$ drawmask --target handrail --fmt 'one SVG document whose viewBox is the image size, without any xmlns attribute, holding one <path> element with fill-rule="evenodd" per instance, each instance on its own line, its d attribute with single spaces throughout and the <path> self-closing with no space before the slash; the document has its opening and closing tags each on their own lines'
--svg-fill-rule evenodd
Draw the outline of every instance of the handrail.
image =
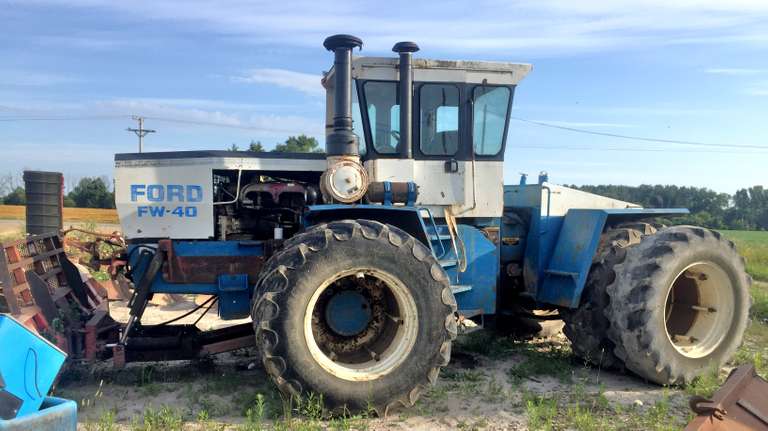
<svg viewBox="0 0 768 431">
<path fill-rule="evenodd" d="M 540 234 L 544 234 L 547 233 L 548 229 L 550 216 L 551 202 L 552 191 L 550 187 L 546 185 L 541 185 L 542 190 L 547 190 L 547 212 L 546 214 L 544 226 L 542 230 L 540 230 Z"/>
<path fill-rule="evenodd" d="M 431 212 L 432 211 L 425 207 L 419 207 L 419 211 L 423 210 L 427 212 L 430 221 L 434 230 L 435 235 L 440 246 L 442 251 L 438 258 L 439 259 L 444 258 L 447 252 L 440 237 L 440 234 L 433 216 Z"/>
<path fill-rule="evenodd" d="M 467 268 L 467 258 L 465 245 L 459 234 L 454 215 L 449 207 L 444 207 L 444 212 L 448 228 L 451 235 L 452 243 L 455 251 L 458 264 L 458 272 L 465 272 Z M 461 255 L 458 253 L 461 248 Z M 458 273 L 457 278 L 458 280 Z"/>
</svg>

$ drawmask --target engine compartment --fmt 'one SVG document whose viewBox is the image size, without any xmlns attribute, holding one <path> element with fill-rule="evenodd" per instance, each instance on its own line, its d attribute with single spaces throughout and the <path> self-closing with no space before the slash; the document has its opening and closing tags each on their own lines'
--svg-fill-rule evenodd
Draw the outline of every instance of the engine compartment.
<svg viewBox="0 0 768 431">
<path fill-rule="evenodd" d="M 288 238 L 297 232 L 301 226 L 302 214 L 307 206 L 323 203 L 319 188 L 320 172 L 260 171 L 230 170 L 213 170 L 213 201 L 215 228 L 214 235 L 216 240 L 263 240 Z"/>
</svg>

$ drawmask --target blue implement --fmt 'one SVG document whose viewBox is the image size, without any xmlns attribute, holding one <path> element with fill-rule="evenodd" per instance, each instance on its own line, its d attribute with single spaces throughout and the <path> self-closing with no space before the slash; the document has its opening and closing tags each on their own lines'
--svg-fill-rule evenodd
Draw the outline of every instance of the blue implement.
<svg viewBox="0 0 768 431">
<path fill-rule="evenodd" d="M 52 397 L 45 397 L 39 410 L 21 417 L 9 420 L 0 420 L 0 431 L 77 431 L 77 404 L 75 401 Z"/>
<path fill-rule="evenodd" d="M 38 411 L 60 370 L 65 360 L 67 355 L 57 347 L 39 335 L 33 332 L 9 315 L 0 313 L 0 370 L 4 386 L 0 390 L 5 393 L 4 401 L 8 404 L 15 405 L 9 413 L 15 411 L 15 415 L 8 414 L 4 419 L 10 419 L 27 415 Z"/>
</svg>

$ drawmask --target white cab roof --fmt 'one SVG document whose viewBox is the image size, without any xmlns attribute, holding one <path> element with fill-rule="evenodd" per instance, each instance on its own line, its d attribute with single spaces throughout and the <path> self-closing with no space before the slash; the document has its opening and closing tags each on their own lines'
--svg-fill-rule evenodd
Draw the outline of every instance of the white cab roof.
<svg viewBox="0 0 768 431">
<path fill-rule="evenodd" d="M 494 85 L 517 85 L 532 69 L 532 65 L 519 63 L 455 60 L 435 60 L 419 58 L 414 58 L 412 63 L 414 76 L 414 81 L 435 82 L 484 83 Z M 352 74 L 354 79 L 397 81 L 399 77 L 398 69 L 399 59 L 395 57 L 353 57 Z M 324 81 L 332 83 L 333 68 L 325 76 Z"/>
</svg>

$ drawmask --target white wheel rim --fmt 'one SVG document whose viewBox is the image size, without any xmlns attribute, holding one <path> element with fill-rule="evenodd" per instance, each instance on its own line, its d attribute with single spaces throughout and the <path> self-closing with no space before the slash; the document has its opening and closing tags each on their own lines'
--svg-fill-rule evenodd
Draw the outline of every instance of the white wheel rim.
<svg viewBox="0 0 768 431">
<path fill-rule="evenodd" d="M 667 338 L 679 353 L 686 357 L 695 359 L 705 357 L 719 347 L 729 334 L 735 306 L 735 296 L 731 279 L 721 267 L 711 262 L 704 261 L 690 264 L 678 274 L 668 288 L 664 309 L 664 323 Z"/>
<path fill-rule="evenodd" d="M 368 381 L 375 380 L 395 370 L 408 356 L 415 345 L 418 329 L 418 314 L 415 302 L 405 285 L 397 277 L 378 269 L 359 268 L 341 271 L 327 280 L 315 291 L 308 304 L 305 312 L 303 326 L 305 340 L 312 358 L 326 371 L 339 378 L 350 381 Z M 313 329 L 313 314 L 319 298 L 328 288 L 336 282 L 350 276 L 355 277 L 372 277 L 377 280 L 383 282 L 398 310 L 398 316 L 387 316 L 391 321 L 400 320 L 393 328 L 394 336 L 384 351 L 376 352 L 379 358 L 355 363 L 348 363 L 338 359 L 334 360 L 320 348 Z"/>
</svg>

